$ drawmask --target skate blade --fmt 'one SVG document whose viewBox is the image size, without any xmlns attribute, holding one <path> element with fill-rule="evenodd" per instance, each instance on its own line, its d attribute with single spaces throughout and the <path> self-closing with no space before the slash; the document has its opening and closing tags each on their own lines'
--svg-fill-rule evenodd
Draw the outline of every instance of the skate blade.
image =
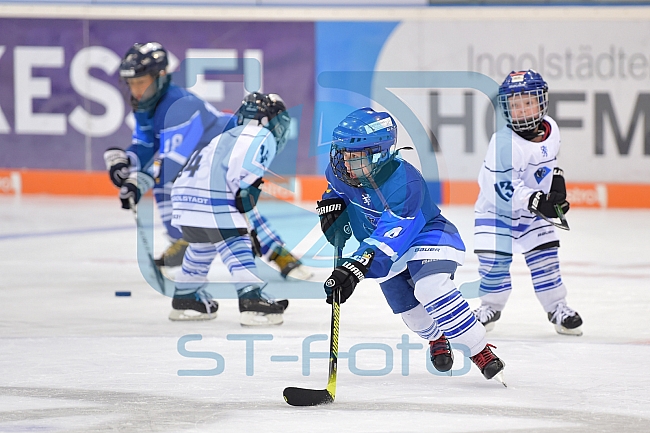
<svg viewBox="0 0 650 433">
<path fill-rule="evenodd" d="M 307 280 L 311 279 L 314 275 L 314 273 L 309 270 L 305 265 L 301 265 L 291 270 L 287 275 L 287 277 L 290 277 L 294 279 L 301 280 Z"/>
<path fill-rule="evenodd" d="M 210 314 L 205 313 L 201 313 L 193 310 L 175 310 L 175 309 L 170 312 L 169 316 L 169 320 L 174 321 L 200 321 L 211 320 L 216 319 L 217 315 L 217 311 Z"/>
<path fill-rule="evenodd" d="M 581 326 L 578 327 L 573 329 L 569 329 L 564 327 L 564 326 L 555 324 L 555 328 L 557 333 L 563 335 L 582 336 L 583 334 Z"/>
<path fill-rule="evenodd" d="M 505 387 L 507 388 L 507 384 L 505 382 L 504 373 L 502 369 L 500 372 L 495 375 L 492 379 L 493 379 L 500 383 Z"/>
<path fill-rule="evenodd" d="M 258 326 L 281 325 L 283 322 L 283 314 L 266 314 L 259 312 L 244 311 L 240 315 L 240 324 L 243 326 Z"/>
</svg>

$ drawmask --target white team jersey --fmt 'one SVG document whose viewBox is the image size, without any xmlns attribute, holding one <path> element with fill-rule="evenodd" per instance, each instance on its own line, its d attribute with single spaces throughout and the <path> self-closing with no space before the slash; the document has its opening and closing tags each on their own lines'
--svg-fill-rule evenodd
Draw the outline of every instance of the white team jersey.
<svg viewBox="0 0 650 433">
<path fill-rule="evenodd" d="M 236 228 L 247 228 L 246 220 L 235 207 L 236 192 L 241 188 L 246 188 L 264 175 L 275 156 L 277 145 L 274 137 L 268 129 L 250 123 L 233 128 L 214 138 L 206 147 L 194 153 L 174 183 L 171 195 L 173 206 L 172 225 L 178 227 L 182 226 L 225 229 Z"/>
<path fill-rule="evenodd" d="M 557 163 L 556 159 L 561 143 L 559 129 L 555 121 L 547 115 L 544 119 L 550 129 L 545 140 L 539 143 L 526 140 L 506 127 L 494 134 L 490 141 L 486 157 L 479 173 L 480 194 L 475 205 L 475 250 L 498 251 L 512 253 L 527 252 L 539 245 L 559 240 L 552 225 L 528 211 L 528 203 L 532 192 L 539 191 L 549 192 L 553 177 L 552 173 Z"/>
</svg>

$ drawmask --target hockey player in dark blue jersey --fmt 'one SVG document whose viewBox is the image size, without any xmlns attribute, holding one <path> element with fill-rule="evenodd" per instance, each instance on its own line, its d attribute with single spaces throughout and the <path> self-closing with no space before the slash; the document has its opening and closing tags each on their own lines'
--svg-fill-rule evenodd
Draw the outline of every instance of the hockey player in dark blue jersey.
<svg viewBox="0 0 650 433">
<path fill-rule="evenodd" d="M 491 350 L 486 340 L 485 330 L 475 318 L 467 303 L 455 286 L 453 277 L 458 265 L 464 262 L 465 247 L 455 226 L 444 217 L 431 198 L 421 172 L 399 156 L 396 149 L 397 125 L 388 113 L 363 108 L 348 115 L 334 130 L 330 154 L 330 163 L 326 171 L 328 187 L 318 204 L 322 230 L 330 243 L 341 236 L 347 241 L 353 234 L 360 244 L 356 252 L 334 269 L 325 287 L 328 303 L 332 302 L 333 288 L 340 289 L 342 304 L 351 296 L 357 284 L 366 277 L 378 281 L 386 299 L 395 314 L 400 314 L 406 325 L 419 336 L 429 341 L 432 364 L 438 371 L 450 371 L 454 359 L 449 340 L 467 348 L 468 354 L 487 379 L 496 378 L 502 382 L 503 363 Z"/>
<path fill-rule="evenodd" d="M 171 225 L 172 207 L 170 197 L 172 183 L 194 151 L 205 147 L 213 138 L 237 125 L 237 120 L 234 115 L 221 112 L 195 95 L 171 83 L 171 74 L 167 73 L 168 53 L 157 41 L 143 44 L 136 43 L 127 52 L 120 65 L 120 76 L 128 85 L 131 103 L 136 122 L 132 137 L 132 143 L 127 149 L 111 148 L 106 151 L 104 156 L 111 180 L 120 190 L 120 198 L 123 208 L 130 209 L 130 199 L 137 203 L 142 195 L 153 187 L 153 193 L 164 225 L 172 244 L 155 263 L 159 266 L 180 266 L 188 244 L 182 237 L 181 230 Z M 309 272 L 300 269 L 300 263 L 284 247 L 284 242 L 269 227 L 264 217 L 257 212 L 251 216 L 251 223 L 259 239 L 260 253 L 278 265 L 282 275 L 305 279 L 310 277 Z"/>
</svg>

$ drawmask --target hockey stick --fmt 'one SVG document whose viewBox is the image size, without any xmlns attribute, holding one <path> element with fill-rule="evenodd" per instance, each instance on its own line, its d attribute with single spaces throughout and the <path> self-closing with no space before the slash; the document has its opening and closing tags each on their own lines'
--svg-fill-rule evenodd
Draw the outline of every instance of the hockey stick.
<svg viewBox="0 0 650 433">
<path fill-rule="evenodd" d="M 335 398 L 337 373 L 338 344 L 340 306 L 340 289 L 334 288 L 332 295 L 331 327 L 330 340 L 330 346 L 329 369 L 328 382 L 326 388 L 317 390 L 293 387 L 288 387 L 284 389 L 283 395 L 285 400 L 289 405 L 296 406 L 312 406 L 333 403 Z M 336 255 L 334 261 L 334 267 L 336 268 L 342 256 L 342 244 L 341 237 L 338 233 L 335 238 L 335 245 Z"/>
<path fill-rule="evenodd" d="M 550 218 L 544 215 L 538 211 L 533 211 L 534 214 L 539 217 L 557 227 L 561 229 L 569 231 L 570 228 L 562 210 L 559 204 L 556 204 L 554 207 L 557 213 L 557 217 L 561 222 L 555 222 Z"/>
<path fill-rule="evenodd" d="M 150 246 L 143 226 L 138 217 L 136 205 L 132 197 L 129 200 L 130 207 L 136 223 L 136 227 L 139 239 L 145 249 L 145 251 L 149 265 L 149 270 L 153 272 L 156 281 L 158 285 L 158 291 L 162 294 L 168 296 L 172 296 L 167 294 L 165 277 L 163 275 L 161 271 L 155 263 L 153 256 L 152 250 Z M 151 284 L 153 283 L 145 277 L 148 283 Z M 140 267 L 141 273 L 142 271 L 142 267 Z"/>
</svg>

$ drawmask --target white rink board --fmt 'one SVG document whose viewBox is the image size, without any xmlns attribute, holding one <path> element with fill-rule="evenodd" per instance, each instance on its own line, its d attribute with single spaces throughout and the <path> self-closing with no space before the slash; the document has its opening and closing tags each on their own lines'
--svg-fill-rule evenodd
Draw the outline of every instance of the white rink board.
<svg viewBox="0 0 650 433">
<path fill-rule="evenodd" d="M 573 182 L 650 183 L 650 124 L 646 121 L 650 116 L 650 29 L 647 19 L 630 20 L 595 18 L 532 18 L 526 9 L 521 8 L 521 19 L 515 19 L 510 15 L 487 17 L 483 20 L 441 19 L 402 21 L 392 33 L 383 48 L 375 69 L 379 71 L 469 71 L 488 75 L 498 86 L 511 70 L 534 69 L 541 73 L 549 85 L 551 98 L 558 97 L 550 111 L 559 122 L 563 144 L 558 161 Z M 403 100 L 422 122 L 435 131 L 443 153 L 437 157 L 443 161 L 441 177 L 453 180 L 473 180 L 483 160 L 493 126 L 485 126 L 494 114 L 488 97 L 479 91 L 465 87 L 451 90 L 422 88 L 406 89 L 396 87 L 392 91 Z M 419 149 L 421 158 L 434 158 L 432 153 Z M 466 139 L 466 128 L 472 129 L 472 139 Z M 438 107 L 438 115 L 432 115 L 432 103 Z M 463 97 L 469 91 L 471 108 Z M 431 91 L 438 92 L 438 100 L 432 100 Z M 466 124 L 453 125 L 460 117 Z"/>
</svg>

